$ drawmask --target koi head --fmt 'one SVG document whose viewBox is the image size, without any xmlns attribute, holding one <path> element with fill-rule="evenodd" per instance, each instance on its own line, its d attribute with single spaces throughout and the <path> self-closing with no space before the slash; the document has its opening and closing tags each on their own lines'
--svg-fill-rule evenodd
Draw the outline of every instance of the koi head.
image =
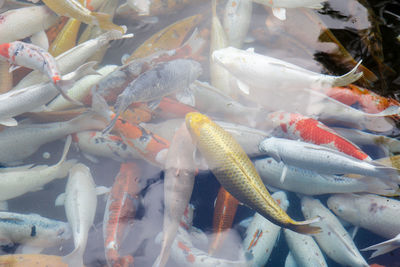
<svg viewBox="0 0 400 267">
<path fill-rule="evenodd" d="M 233 47 L 227 47 L 229 48 L 225 48 L 217 50 L 212 53 L 212 60 L 223 67 L 230 70 L 231 71 L 233 70 L 240 71 L 241 63 L 246 61 L 248 51 L 244 51 Z"/>
<path fill-rule="evenodd" d="M 327 200 L 327 204 L 330 210 L 332 210 L 335 214 L 344 219 L 348 221 L 359 221 L 360 216 L 359 213 L 358 209 L 354 202 L 355 202 L 354 199 L 351 194 L 335 194 L 337 195 L 333 195 Z"/>
<path fill-rule="evenodd" d="M 185 118 L 186 124 L 187 129 L 188 129 L 192 136 L 200 136 L 200 130 L 203 125 L 209 123 L 211 123 L 211 121 L 207 116 L 197 112 L 191 112 L 187 114 Z"/>
<path fill-rule="evenodd" d="M 260 152 L 263 152 L 273 158 L 275 161 L 280 162 L 281 160 L 278 149 L 274 143 L 275 142 L 275 138 L 273 137 L 271 137 L 264 140 L 260 143 L 259 148 Z"/>
</svg>

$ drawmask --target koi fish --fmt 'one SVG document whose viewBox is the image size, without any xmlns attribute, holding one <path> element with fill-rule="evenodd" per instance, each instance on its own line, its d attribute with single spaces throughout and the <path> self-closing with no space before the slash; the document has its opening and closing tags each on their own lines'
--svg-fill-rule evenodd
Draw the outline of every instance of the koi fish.
<svg viewBox="0 0 400 267">
<path fill-rule="evenodd" d="M 244 267 L 248 264 L 244 261 L 233 261 L 219 258 L 215 258 L 209 255 L 203 251 L 194 247 L 191 238 L 191 233 L 194 227 L 192 227 L 193 212 L 194 208 L 192 205 L 188 205 L 188 207 L 181 219 L 180 226 L 176 237 L 172 245 L 171 252 L 171 256 L 180 266 L 203 267 L 210 267 L 214 266 L 225 267 Z"/>
<path fill-rule="evenodd" d="M 266 219 L 262 216 L 260 214 L 256 213 L 253 217 L 249 225 L 246 230 L 245 236 L 243 241 L 243 245 L 246 252 L 246 257 L 251 267 L 265 266 L 279 237 L 281 228 L 279 226 L 275 225 Z M 272 194 L 273 199 L 275 200 L 285 212 L 289 206 L 289 202 L 286 193 L 279 191 Z"/>
<path fill-rule="evenodd" d="M 101 28 L 105 30 L 118 30 L 124 34 L 126 31 L 126 26 L 120 26 L 116 25 L 111 22 L 109 14 L 95 12 L 91 11 L 85 7 L 75 0 L 64 0 L 60 1 L 52 0 L 44 0 L 43 2 L 52 10 L 59 15 L 74 18 L 80 21 L 90 25 L 97 25 Z"/>
<path fill-rule="evenodd" d="M 327 203 L 329 208 L 339 217 L 349 222 L 357 227 L 361 227 L 390 240 L 362 249 L 362 251 L 376 250 L 371 256 L 371 258 L 387 253 L 399 247 L 400 247 L 400 235 L 400 224 L 396 217 L 400 209 L 400 201 L 394 199 L 368 194 L 363 194 L 359 195 L 355 194 L 342 194 L 330 196 Z"/>
<path fill-rule="evenodd" d="M 283 162 L 284 164 L 315 171 L 319 173 L 328 174 L 359 174 L 374 177 L 379 177 L 386 180 L 388 177 L 394 181 L 399 181 L 397 169 L 385 166 L 372 161 L 368 162 L 357 159 L 332 149 L 304 142 L 280 138 L 270 137 L 261 142 L 259 148 L 260 150 L 273 158 L 278 162 Z M 284 168 L 281 178 L 281 182 L 284 181 L 286 174 L 286 169 Z"/>
<path fill-rule="evenodd" d="M 359 179 L 350 178 L 345 176 L 322 174 L 309 170 L 291 166 L 287 166 L 287 169 L 285 181 L 281 184 L 280 179 L 281 175 L 285 166 L 283 162 L 278 162 L 271 158 L 266 158 L 264 159 L 256 159 L 254 164 L 262 179 L 265 184 L 278 188 L 307 195 L 318 195 L 332 193 L 366 192 L 385 195 L 396 195 L 398 188 L 397 182 L 390 182 L 374 177 L 363 177 Z"/>
<path fill-rule="evenodd" d="M 357 267 L 369 267 L 369 266 L 358 250 L 350 236 L 335 215 L 330 212 L 319 200 L 308 197 L 301 197 L 301 203 L 302 211 L 305 218 L 311 218 L 318 214 L 322 220 L 316 223 L 322 230 L 321 232 L 314 235 L 314 237 L 322 251 L 324 251 L 328 256 L 330 258 L 339 264 Z"/>
<path fill-rule="evenodd" d="M 29 192 L 40 190 L 42 189 L 44 185 L 52 181 L 52 180 L 66 177 L 70 168 L 76 163 L 76 160 L 70 160 L 66 161 L 66 157 L 71 143 L 71 137 L 69 136 L 66 141 L 62 156 L 59 162 L 53 166 L 41 165 L 36 166 L 28 165 L 16 167 L 0 169 L 1 180 L 0 181 L 0 201 L 2 201 L 14 198 Z"/>
<path fill-rule="evenodd" d="M 44 248 L 58 246 L 71 237 L 71 231 L 68 223 L 54 220 L 43 217 L 37 214 L 23 214 L 8 212 L 0 212 L 0 244 L 4 246 L 6 245 L 21 244 L 22 246 L 22 252 L 29 253 L 39 253 Z"/>
<path fill-rule="evenodd" d="M 188 58 L 195 57 L 202 49 L 205 44 L 205 40 L 200 35 L 197 29 L 195 29 L 189 39 L 183 45 L 176 49 L 164 51 L 166 50 L 159 51 L 143 58 L 139 58 L 132 61 L 129 61 L 111 73 L 102 78 L 94 87 L 95 91 L 109 102 L 114 103 L 116 100 L 119 94 L 121 94 L 126 87 L 141 74 L 153 68 L 156 64 L 180 58 Z M 89 105 L 91 102 L 91 96 L 89 95 L 83 102 Z"/>
<path fill-rule="evenodd" d="M 29 87 L 17 90 L 13 90 L 7 93 L 0 95 L 0 124 L 8 126 L 16 126 L 18 123 L 13 117 L 40 107 L 46 104 L 58 95 L 59 91 L 52 82 L 45 82 L 35 85 L 29 86 Z M 69 84 L 71 86 L 77 80 L 87 75 L 94 74 L 97 72 L 92 68 L 97 62 L 88 62 L 73 72 L 63 76 L 63 81 L 65 85 Z"/>
<path fill-rule="evenodd" d="M 135 163 L 131 162 L 129 163 L 122 163 L 118 174 L 115 180 L 109 195 L 108 196 L 103 222 L 103 230 L 105 253 L 108 266 L 129 266 L 129 264 L 133 263 L 133 258 L 129 255 L 121 257 L 119 253 L 119 247 L 123 240 L 127 224 L 134 217 L 138 207 L 139 190 L 138 185 L 140 178 L 140 167 Z"/>
<path fill-rule="evenodd" d="M 129 105 L 135 102 L 146 102 L 151 101 L 148 106 L 153 109 L 157 107 L 163 96 L 188 89 L 189 85 L 201 75 L 202 71 L 200 63 L 192 60 L 182 59 L 177 59 L 156 65 L 154 68 L 147 71 L 142 74 L 125 88 L 125 89 L 118 97 L 114 108 L 116 111 L 116 115 L 109 125 L 102 131 L 105 133 L 109 132 L 113 127 L 121 112 L 125 111 Z M 180 98 L 184 98 L 185 93 L 181 93 Z"/>
<path fill-rule="evenodd" d="M 208 251 L 210 255 L 213 255 L 224 243 L 226 235 L 225 231 L 229 230 L 232 226 L 233 222 L 239 202 L 222 187 L 220 187 L 215 203 L 213 219 L 213 231 L 214 235 Z"/>
<path fill-rule="evenodd" d="M 26 7 L 8 11 L 1 14 L 0 33 L 0 43 L 7 43 L 23 39 L 30 36 L 40 33 L 49 28 L 57 22 L 60 18 L 55 13 L 45 6 L 33 6 L 31 7 Z"/>
<path fill-rule="evenodd" d="M 42 145 L 59 139 L 73 133 L 88 130 L 103 129 L 106 124 L 104 121 L 99 119 L 97 114 L 90 112 L 78 116 L 75 118 L 66 122 L 59 122 L 40 124 L 29 124 L 12 127 L 7 128 L 0 132 L 0 145 L 2 148 L 0 151 L 0 162 L 4 164 L 11 164 L 22 160 L 30 156 Z"/>
<path fill-rule="evenodd" d="M 125 144 L 128 145 L 128 150 L 135 150 L 131 153 L 136 153 L 140 155 L 141 158 L 154 165 L 159 166 L 163 166 L 166 154 L 170 145 L 169 141 L 162 137 L 155 134 L 141 126 L 133 124 L 121 119 L 117 119 L 115 125 L 115 131 L 119 133 Z M 92 101 L 93 105 L 92 106 L 98 113 L 102 114 L 108 119 L 112 120 L 115 116 L 108 108 L 107 104 L 104 98 L 92 90 L 93 99 Z"/>
<path fill-rule="evenodd" d="M 204 115 L 199 113 L 188 113 L 186 116 L 186 125 L 197 147 L 205 159 L 209 167 L 223 187 L 239 201 L 247 205 L 275 224 L 301 233 L 308 234 L 319 232 L 320 228 L 307 225 L 320 219 L 317 217 L 307 221 L 298 222 L 291 219 L 279 206 L 273 199 L 264 185 L 253 164 L 240 146 L 229 133 L 225 131 L 219 126 Z"/>
<path fill-rule="evenodd" d="M 149 0 L 127 0 L 126 3 L 119 6 L 118 10 L 122 11 L 123 10 L 127 8 L 130 8 L 137 13 L 138 16 L 148 16 L 150 13 L 150 9 L 151 1 Z"/>
<path fill-rule="evenodd" d="M 168 150 L 165 164 L 164 187 L 164 203 L 163 236 L 160 254 L 153 265 L 154 267 L 158 266 L 159 267 L 165 266 L 169 257 L 171 246 L 178 230 L 180 219 L 184 214 L 185 210 L 189 203 L 192 194 L 196 169 L 195 163 L 193 159 L 193 154 L 195 150 L 195 146 L 192 142 L 190 135 L 183 121 L 180 128 L 176 132 Z"/>
<path fill-rule="evenodd" d="M 314 9 L 319 9 L 323 8 L 322 4 L 321 3 L 327 1 L 325 0 L 251 0 L 254 2 L 264 5 L 272 7 L 272 11 L 275 17 L 281 20 L 286 20 L 286 8 L 302 8 L 302 7 Z"/>
<path fill-rule="evenodd" d="M 241 48 L 245 39 L 247 35 L 251 20 L 252 10 L 252 0 L 230 0 L 226 3 L 223 22 L 223 26 L 228 40 L 229 45 L 237 48 Z"/>
<path fill-rule="evenodd" d="M 318 89 L 336 86 L 340 86 L 349 84 L 359 79 L 364 73 L 356 73 L 358 67 L 361 62 L 358 63 L 356 67 L 346 74 L 342 76 L 333 76 L 316 73 L 279 59 L 255 53 L 253 50 L 242 50 L 232 47 L 228 47 L 213 52 L 212 56 L 212 60 L 216 62 L 229 71 L 238 81 L 238 87 L 246 94 L 250 94 L 250 88 L 253 90 L 289 90 L 293 93 L 296 88 L 304 89 L 302 88 Z"/>
<path fill-rule="evenodd" d="M 93 223 L 97 204 L 97 194 L 105 193 L 110 190 L 103 187 L 96 188 L 89 168 L 82 164 L 79 163 L 70 169 L 70 173 L 66 187 L 66 191 L 58 196 L 55 202 L 56 206 L 64 205 L 66 214 L 68 221 L 71 226 L 74 242 L 75 249 L 69 254 L 63 257 L 63 261 L 66 262 L 70 266 L 83 267 L 83 257 L 86 247 L 88 232 Z"/>
<path fill-rule="evenodd" d="M 344 153 L 357 159 L 370 161 L 372 159 L 356 145 L 329 127 L 315 119 L 297 113 L 293 113 L 282 111 L 276 111 L 268 115 L 268 119 L 272 122 L 273 131 L 273 135 L 295 140 L 299 140 L 333 149 Z"/>
<path fill-rule="evenodd" d="M 347 105 L 352 106 L 360 107 L 364 112 L 373 113 L 378 113 L 382 111 L 391 106 L 400 106 L 399 102 L 392 98 L 384 97 L 377 94 L 365 88 L 351 84 L 346 87 L 333 87 L 326 90 L 325 94 Z"/>
<path fill-rule="evenodd" d="M 123 162 L 127 160 L 140 159 L 140 156 L 133 150 L 128 150 L 127 145 L 123 142 L 122 138 L 116 135 L 107 134 L 105 135 L 98 131 L 84 131 L 76 133 L 72 135 L 74 141 L 87 158 L 94 162 L 99 162 L 93 156 L 98 156 L 110 158 L 117 161 Z"/>
<path fill-rule="evenodd" d="M 55 58 L 59 70 L 62 75 L 73 71 L 83 64 L 99 49 L 109 44 L 113 40 L 117 40 L 121 39 L 130 38 L 134 35 L 130 34 L 123 35 L 121 32 L 113 30 L 114 31 L 108 31 L 97 37 L 80 44 L 68 50 Z M 42 74 L 38 71 L 33 71 L 23 78 L 14 88 L 14 90 L 30 86 L 31 85 L 46 81 Z"/>
<path fill-rule="evenodd" d="M 290 254 L 293 256 L 294 260 L 297 264 L 296 266 L 303 267 L 326 267 L 328 266 L 322 253 L 319 247 L 312 237 L 305 235 L 299 234 L 287 229 L 283 230 L 285 237 L 286 242 L 290 250 Z"/>
</svg>

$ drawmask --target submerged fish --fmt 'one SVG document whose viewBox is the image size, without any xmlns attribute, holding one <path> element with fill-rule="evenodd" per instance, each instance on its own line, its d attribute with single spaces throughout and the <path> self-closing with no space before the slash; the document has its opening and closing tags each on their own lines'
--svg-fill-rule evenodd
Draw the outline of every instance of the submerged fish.
<svg viewBox="0 0 400 267">
<path fill-rule="evenodd" d="M 196 80 L 202 74 L 202 68 L 199 62 L 186 59 L 178 59 L 156 65 L 154 68 L 147 71 L 142 74 L 126 87 L 125 89 L 118 97 L 115 105 L 116 115 L 112 121 L 103 132 L 105 133 L 111 131 L 120 113 L 126 110 L 129 105 L 135 102 L 147 102 L 151 100 L 150 107 L 157 107 L 160 102 L 162 97 L 179 91 L 188 90 L 190 84 Z M 182 94 L 181 97 L 185 97 Z"/>
<path fill-rule="evenodd" d="M 261 142 L 259 147 L 261 151 L 272 157 L 278 162 L 282 161 L 284 164 L 315 171 L 319 173 L 330 174 L 359 174 L 367 176 L 378 177 L 385 179 L 393 179 L 393 181 L 399 181 L 397 169 L 379 164 L 379 163 L 363 161 L 349 156 L 345 154 L 332 149 L 300 141 L 291 140 L 280 138 L 270 137 Z M 281 181 L 284 181 L 286 171 L 285 168 L 282 174 Z"/>
<path fill-rule="evenodd" d="M 56 205 L 64 205 L 69 224 L 71 225 L 74 241 L 75 249 L 68 255 L 64 256 L 63 261 L 68 263 L 70 266 L 83 267 L 83 257 L 86 247 L 88 234 L 89 230 L 93 223 L 97 204 L 96 187 L 90 172 L 89 168 L 82 164 L 80 162 L 70 169 L 70 175 L 66 187 L 65 192 L 58 196 L 56 200 Z"/>
<path fill-rule="evenodd" d="M 130 162 L 132 163 L 122 163 L 118 174 L 108 197 L 103 222 L 103 232 L 105 253 L 108 266 L 129 266 L 133 261 L 132 255 L 128 255 L 121 257 L 119 253 L 119 250 L 125 236 L 125 235 L 129 221 L 133 220 L 138 207 L 139 190 L 138 185 L 140 178 L 140 168 L 137 164 Z"/>
<path fill-rule="evenodd" d="M 8 245 L 19 244 L 23 245 L 22 252 L 28 253 L 29 252 L 34 252 L 39 253 L 44 248 L 60 245 L 71 237 L 71 231 L 69 225 L 64 222 L 48 219 L 36 214 L 21 214 L 9 212 L 0 212 L 0 245 Z"/>
<path fill-rule="evenodd" d="M 42 165 L 34 166 L 30 165 L 8 168 L 0 168 L 0 201 L 11 199 L 31 191 L 36 191 L 42 189 L 44 185 L 55 179 L 66 177 L 70 168 L 71 168 L 76 161 L 72 160 L 65 161 L 71 142 L 71 138 L 70 135 L 67 139 L 62 156 L 59 162 L 52 166 Z"/>
<path fill-rule="evenodd" d="M 235 141 L 233 137 L 219 126 L 204 115 L 199 113 L 188 113 L 186 116 L 186 125 L 190 132 L 193 139 L 208 165 L 222 186 L 239 201 L 247 205 L 255 210 L 270 221 L 282 227 L 291 229 L 296 232 L 308 234 L 319 232 L 320 228 L 307 225 L 320 219 L 317 217 L 307 221 L 298 222 L 291 219 L 279 206 L 271 196 L 263 184 L 254 166 L 239 144 Z"/>
<path fill-rule="evenodd" d="M 346 85 L 359 79 L 364 73 L 356 73 L 358 67 L 360 63 L 348 73 L 342 76 L 331 76 L 318 73 L 307 70 L 295 65 L 279 59 L 263 55 L 256 53 L 252 50 L 243 50 L 232 47 L 229 47 L 212 52 L 212 59 L 222 66 L 238 79 L 238 85 L 241 90 L 247 94 L 252 90 L 289 90 L 293 92 L 297 89 L 319 89 L 334 86 Z"/>
<path fill-rule="evenodd" d="M 78 20 L 87 24 L 96 25 L 105 30 L 118 30 L 125 34 L 126 28 L 116 25 L 111 22 L 109 14 L 95 12 L 91 11 L 82 5 L 76 0 L 44 0 L 43 2 L 52 10 L 56 13 L 60 15 L 69 17 L 74 18 Z"/>
<path fill-rule="evenodd" d="M 304 7 L 314 9 L 319 9 L 323 8 L 322 2 L 326 2 L 326 0 L 251 0 L 254 2 L 272 7 L 272 11 L 275 17 L 276 17 L 281 20 L 285 20 L 286 18 L 286 8 L 300 8 Z"/>
</svg>

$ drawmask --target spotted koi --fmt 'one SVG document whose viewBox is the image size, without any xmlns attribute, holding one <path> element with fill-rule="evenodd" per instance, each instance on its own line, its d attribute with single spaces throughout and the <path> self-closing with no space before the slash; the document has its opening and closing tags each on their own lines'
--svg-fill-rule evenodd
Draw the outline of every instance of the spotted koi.
<svg viewBox="0 0 400 267">
<path fill-rule="evenodd" d="M 324 124 L 316 120 L 298 113 L 293 113 L 282 111 L 278 111 L 269 114 L 268 117 L 272 122 L 274 129 L 274 135 L 295 140 L 299 140 L 310 143 L 327 147 L 344 153 L 357 159 L 370 161 L 371 159 L 367 154 L 362 151 L 359 147 L 343 137 L 339 134 Z"/>
</svg>

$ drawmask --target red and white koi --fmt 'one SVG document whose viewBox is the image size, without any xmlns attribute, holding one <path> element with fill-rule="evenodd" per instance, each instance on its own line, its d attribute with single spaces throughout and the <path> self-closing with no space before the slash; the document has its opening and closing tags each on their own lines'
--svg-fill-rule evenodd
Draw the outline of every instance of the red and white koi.
<svg viewBox="0 0 400 267">
<path fill-rule="evenodd" d="M 161 250 L 160 254 L 153 265 L 155 267 L 162 267 L 166 265 L 169 257 L 171 246 L 178 230 L 180 219 L 184 214 L 186 207 L 188 206 L 193 189 L 195 175 L 197 171 L 193 157 L 195 150 L 195 145 L 194 145 L 184 122 L 182 120 L 181 126 L 176 132 L 167 153 L 165 165 L 164 186 L 164 204 L 165 202 L 163 225 L 163 237 Z"/>
<path fill-rule="evenodd" d="M 103 230 L 105 253 L 108 266 L 113 267 L 127 267 L 133 263 L 133 258 L 129 255 L 121 257 L 119 253 L 119 247 L 123 240 L 127 225 L 134 217 L 138 207 L 139 192 L 140 168 L 138 164 L 131 162 L 127 163 L 121 163 L 120 170 L 115 180 L 107 200 L 107 202 L 103 222 Z"/>
<path fill-rule="evenodd" d="M 272 252 L 272 250 L 280 234 L 281 227 L 277 226 L 266 219 L 258 213 L 255 214 L 246 231 L 245 236 L 243 243 L 246 258 L 252 267 L 264 266 L 267 262 Z M 289 206 L 289 202 L 286 194 L 282 191 L 278 191 L 271 195 L 278 204 L 279 204 L 282 209 L 286 211 Z"/>
<path fill-rule="evenodd" d="M 315 119 L 297 113 L 293 113 L 282 111 L 279 111 L 268 114 L 268 120 L 272 122 L 273 131 L 273 135 L 280 137 L 283 137 L 295 140 L 299 140 L 317 145 L 319 145 L 337 150 L 355 158 L 368 161 L 372 159 L 357 146 L 348 140 L 346 139 L 329 127 Z"/>
<path fill-rule="evenodd" d="M 22 66 L 29 68 L 38 70 L 41 72 L 46 74 L 55 85 L 59 84 L 61 77 L 57 64 L 55 60 L 52 55 L 43 49 L 35 45 L 19 41 L 15 41 L 13 42 L 0 44 L 0 58 L 1 58 L 9 62 L 10 64 Z"/>
<path fill-rule="evenodd" d="M 83 64 L 99 49 L 109 44 L 113 40 L 128 38 L 130 38 L 134 35 L 129 34 L 124 36 L 120 31 L 113 31 L 108 31 L 97 37 L 89 40 L 74 47 L 68 50 L 55 58 L 58 67 L 61 74 L 62 75 L 73 71 Z M 33 71 L 23 78 L 14 88 L 14 90 L 22 88 L 38 83 L 46 81 L 45 77 L 38 71 Z"/>
</svg>

